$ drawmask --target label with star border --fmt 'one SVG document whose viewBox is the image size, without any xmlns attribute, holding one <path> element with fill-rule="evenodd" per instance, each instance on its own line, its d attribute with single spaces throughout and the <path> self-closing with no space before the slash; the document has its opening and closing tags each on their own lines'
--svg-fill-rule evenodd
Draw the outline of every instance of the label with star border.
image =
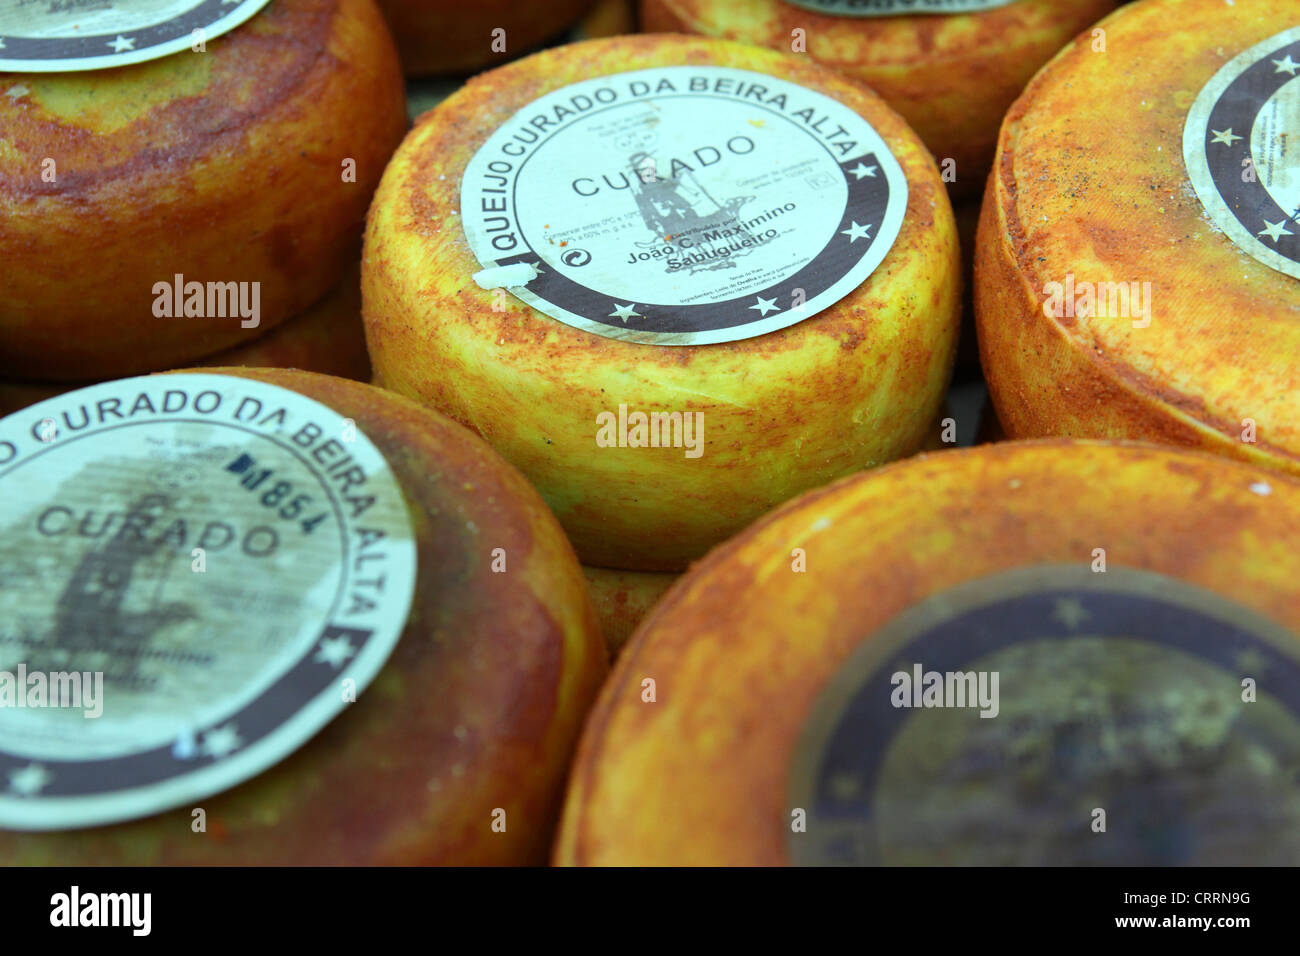
<svg viewBox="0 0 1300 956">
<path fill-rule="evenodd" d="M 0 72 L 63 72 L 108 68 L 147 61 L 186 50 L 230 31 L 255 15 L 270 0 L 0 0 Z"/>
<path fill-rule="evenodd" d="M 67 393 L 0 420 L 0 740 L 0 828 L 31 830 L 68 829 L 127 820 L 198 802 L 266 770 L 307 741 L 357 697 L 385 664 L 405 625 L 413 596 L 416 553 L 405 497 L 381 453 L 352 421 L 316 401 L 277 386 L 233 376 L 187 373 L 126 379 Z"/>
<path fill-rule="evenodd" d="M 904 173 L 884 141 L 864 118 L 830 97 L 770 75 L 716 66 L 674 66 L 600 76 L 544 94 L 498 127 L 469 161 L 461 183 L 461 219 L 468 243 L 489 277 L 503 266 L 525 274 L 508 290 L 532 307 L 574 327 L 612 338 L 658 345 L 696 345 L 740 340 L 788 327 L 830 306 L 861 285 L 884 258 L 901 230 L 909 194 Z"/>
<path fill-rule="evenodd" d="M 1244 252 L 1274 269 L 1300 279 L 1300 26 L 1272 37 L 1235 57 L 1206 84 L 1191 107 L 1184 128 L 1183 152 L 1189 178 L 1210 219 Z"/>
<path fill-rule="evenodd" d="M 805 865 L 1145 865 L 1293 863 L 1300 855 L 1300 638 L 1273 621 L 1218 594 L 1148 571 L 1113 566 L 1102 574 L 1086 566 L 1048 565 L 1002 572 L 939 593 L 898 616 L 858 647 L 816 698 L 794 751 L 788 794 L 791 807 L 806 811 L 806 832 L 787 833 L 791 861 Z M 964 707 L 954 679 L 949 697 L 922 698 L 918 686 L 948 687 L 948 674 L 972 674 Z M 1105 811 L 1104 831 L 1096 830 L 1097 810 Z M 919 674 L 942 675 L 939 686 Z"/>
<path fill-rule="evenodd" d="M 1009 5 L 1016 0 L 785 0 L 793 5 L 827 15 L 853 17 L 879 17 L 924 14 L 941 15 L 979 12 Z"/>
</svg>

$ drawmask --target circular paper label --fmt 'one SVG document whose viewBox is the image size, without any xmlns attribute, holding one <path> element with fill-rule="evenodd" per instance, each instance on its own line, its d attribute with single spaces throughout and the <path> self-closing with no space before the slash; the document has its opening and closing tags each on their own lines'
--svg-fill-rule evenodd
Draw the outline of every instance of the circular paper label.
<svg viewBox="0 0 1300 956">
<path fill-rule="evenodd" d="M 575 327 L 613 338 L 663 345 L 705 344 L 743 339 L 790 326 L 821 311 L 858 287 L 882 261 L 901 229 L 907 201 L 907 180 L 892 153 L 868 122 L 836 100 L 775 77 L 731 68 L 679 66 L 602 76 L 545 94 L 499 127 L 470 160 L 462 180 L 461 215 L 467 241 L 486 271 L 474 277 L 485 288 L 501 285 L 538 310 Z"/>
<path fill-rule="evenodd" d="M 1200 92 L 1188 115 L 1184 129 L 1183 153 L 1190 180 L 1210 219 L 1244 252 L 1274 269 L 1300 279 L 1300 79 L 1300 27 L 1295 27 L 1249 49 L 1226 64 Z"/>
<path fill-rule="evenodd" d="M 785 0 L 793 5 L 828 15 L 856 17 L 878 17 L 923 14 L 952 14 L 978 12 L 1009 5 L 1015 0 Z"/>
<path fill-rule="evenodd" d="M 409 514 L 400 489 L 379 450 L 339 413 L 292 391 L 242 378 L 204 373 L 128 378 L 69 393 L 0 420 L 0 826 L 15 829 L 73 828 L 130 819 L 197 801 L 248 779 L 290 754 L 347 706 L 378 672 L 401 635 L 411 605 L 416 559 Z"/>
<path fill-rule="evenodd" d="M 99 69 L 146 61 L 188 49 L 227 32 L 254 16 L 269 0 L 0 0 L 0 72 L 57 72 Z"/>
<path fill-rule="evenodd" d="M 1300 846 L 1300 639 L 1271 621 L 1212 593 L 1148 571 L 1053 566 L 1006 572 L 944 592 L 901 615 L 862 645 L 820 695 L 806 723 L 792 770 L 790 805 L 807 810 L 807 831 L 788 836 L 791 859 L 800 864 L 1145 865 L 1295 863 Z"/>
</svg>

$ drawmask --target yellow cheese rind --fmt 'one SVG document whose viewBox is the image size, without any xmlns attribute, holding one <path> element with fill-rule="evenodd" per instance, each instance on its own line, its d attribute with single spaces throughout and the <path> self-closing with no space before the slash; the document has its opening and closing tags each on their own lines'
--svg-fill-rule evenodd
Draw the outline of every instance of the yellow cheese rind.
<svg viewBox="0 0 1300 956">
<path fill-rule="evenodd" d="M 172 368 L 255 337 L 328 293 L 352 261 L 370 193 L 406 127 L 401 76 L 391 39 L 372 0 L 278 0 L 241 26 L 206 43 L 204 52 L 185 51 L 141 64 L 88 72 L 0 75 L 0 361 L 0 377 L 80 381 Z M 183 302 L 164 315 L 158 285 L 174 287 L 179 274 L 182 283 L 204 283 L 201 314 L 176 314 Z M 222 287 L 220 300 L 206 294 L 207 283 L 242 283 L 247 306 L 256 288 L 258 325 L 245 328 Z"/>
<path fill-rule="evenodd" d="M 770 514 L 696 564 L 658 604 L 625 647 L 586 724 L 571 778 L 555 861 L 581 865 L 776 865 L 789 862 L 792 769 L 809 716 L 823 691 L 853 654 L 900 614 L 951 588 L 1014 569 L 1065 564 L 1089 572 L 1102 548 L 1110 574 L 1136 568 L 1210 591 L 1300 635 L 1300 552 L 1300 482 L 1211 455 L 1141 444 L 1057 441 L 1004 443 L 922 456 L 810 492 Z M 795 547 L 806 553 L 805 571 L 796 572 L 790 558 Z M 1003 682 L 1004 703 L 1025 689 Z M 961 793 L 978 802 L 981 792 L 950 791 L 958 807 Z M 645 701 L 647 678 L 654 680 L 655 703 Z M 1226 706 L 1231 707 L 1237 685 L 1229 680 Z"/>
<path fill-rule="evenodd" d="M 952 366 L 960 307 L 960 261 L 951 207 L 931 156 L 899 117 L 874 95 L 805 59 L 709 39 L 641 36 L 591 41 L 551 50 L 476 78 L 417 122 L 385 173 L 368 218 L 362 282 L 367 339 L 378 383 L 430 405 L 477 431 L 530 478 L 556 513 L 586 565 L 636 570 L 677 571 L 772 506 L 812 486 L 917 451 L 938 409 Z M 596 75 L 659 66 L 708 63 L 778 75 L 840 100 L 865 117 L 884 138 L 908 179 L 909 196 L 902 230 L 881 265 L 863 284 L 833 306 L 802 322 L 762 336 L 718 345 L 670 347 L 635 344 L 583 332 L 536 311 L 518 299 L 482 290 L 471 278 L 480 268 L 459 224 L 460 182 L 469 157 L 502 122 L 544 92 Z M 598 414 L 617 413 L 621 403 L 634 410 L 703 413 L 705 445 L 699 458 L 685 458 L 682 448 L 600 448 L 596 442 Z"/>
<path fill-rule="evenodd" d="M 679 576 L 671 573 L 622 571 L 584 566 L 583 571 L 588 583 L 591 595 L 611 659 L 615 657 L 656 602 Z"/>
<path fill-rule="evenodd" d="M 1300 475 L 1300 281 L 1268 267 L 1242 251 L 1211 221 L 1189 180 L 1183 156 L 1184 123 L 1204 85 L 1234 56 L 1295 24 L 1295 7 L 1286 0 L 1259 0 L 1233 6 L 1214 0 L 1155 1 L 1127 6 L 1104 22 L 1110 55 L 1097 55 L 1085 37 L 1066 49 L 1035 79 L 1007 116 L 977 238 L 975 297 L 981 358 L 999 418 L 1011 438 L 1058 436 L 1138 439 L 1192 446 Z M 1047 317 L 1050 283 L 1064 284 L 1071 276 L 1076 286 L 1145 288 L 1150 317 L 1142 315 Z M 1177 18 L 1180 30 L 1170 33 L 1162 26 Z"/>
</svg>

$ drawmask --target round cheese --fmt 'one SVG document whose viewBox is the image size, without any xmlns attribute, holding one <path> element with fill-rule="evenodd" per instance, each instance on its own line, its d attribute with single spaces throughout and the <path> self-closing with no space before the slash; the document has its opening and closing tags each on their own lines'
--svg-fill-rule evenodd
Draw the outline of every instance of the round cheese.
<svg viewBox="0 0 1300 956">
<path fill-rule="evenodd" d="M 371 0 L 279 0 L 230 33 L 206 41 L 204 52 L 186 51 L 139 64 L 86 72 L 0 74 L 0 248 L 0 376 L 75 381 L 176 367 L 253 337 L 323 296 L 349 264 L 372 190 L 406 126 L 401 78 L 390 36 Z"/>
<path fill-rule="evenodd" d="M 980 225 L 976 269 L 976 303 L 982 361 L 1002 425 L 1011 437 L 1062 436 L 1134 438 L 1193 446 L 1300 474 L 1300 203 L 1295 174 L 1300 72 L 1290 68 L 1300 57 L 1295 6 L 1285 0 L 1259 0 L 1233 5 L 1213 0 L 1153 1 L 1125 7 L 1103 23 L 1112 55 L 1098 56 L 1084 37 L 1065 50 L 1033 81 L 1007 117 Z M 1115 73 L 1116 49 L 1124 50 L 1123 73 Z M 1181 28 L 1172 35 L 1163 26 L 1176 20 Z"/>
<path fill-rule="evenodd" d="M 635 32 L 637 25 L 635 0 L 596 0 L 587 13 L 582 16 L 572 32 L 571 39 L 575 41 L 616 36 Z"/>
<path fill-rule="evenodd" d="M 131 379 L 94 388 L 120 390 L 127 422 L 112 449 L 130 449 L 132 431 L 171 428 L 162 420 L 193 408 L 182 457 L 154 437 L 148 460 L 87 457 L 98 422 L 79 428 L 78 391 L 22 414 L 48 416 L 50 431 L 31 432 L 53 444 L 31 461 L 67 454 L 64 480 L 49 485 L 49 508 L 18 509 L 35 491 L 0 497 L 9 548 L 37 537 L 42 546 L 6 557 L 5 635 L 28 624 L 27 651 L 5 651 L 5 663 L 62 660 L 61 669 L 106 671 L 100 719 L 91 729 L 102 758 L 128 762 L 163 715 L 181 727 L 221 725 L 154 752 L 151 764 L 130 763 L 130 774 L 177 773 L 174 763 L 190 762 L 196 779 L 254 757 L 259 723 L 221 709 L 258 691 L 230 677 L 301 623 L 295 616 L 334 602 L 325 636 L 292 672 L 306 682 L 317 669 L 342 666 L 377 636 L 360 629 L 375 605 L 401 615 L 387 620 L 397 644 L 367 688 L 342 686 L 343 710 L 309 740 L 231 790 L 170 793 L 169 811 L 134 820 L 155 788 L 119 791 L 109 827 L 40 830 L 62 809 L 52 799 L 73 785 L 94 791 L 98 764 L 41 759 L 79 715 L 40 711 L 50 733 L 36 738 L 14 736 L 18 712 L 5 711 L 0 756 L 12 785 L 1 797 L 0 858 L 9 864 L 130 865 L 522 864 L 543 862 L 550 844 L 567 766 L 583 715 L 606 669 L 606 655 L 579 566 L 557 523 L 523 477 L 464 429 L 405 399 L 360 383 L 298 371 L 214 369 L 192 388 L 193 373 Z M 331 498 L 357 526 L 349 547 L 352 584 L 336 594 L 309 575 L 330 551 L 331 523 L 321 498 Z M 385 526 L 377 470 L 348 476 L 364 439 L 381 452 L 410 536 Z M 270 436 L 320 479 L 282 493 L 274 483 L 294 476 L 289 463 L 265 481 L 259 469 L 277 461 Z M 60 596 L 50 610 L 13 591 L 35 568 Z M 0 425 L 0 458 L 11 459 L 6 440 L 26 455 L 28 424 L 17 415 Z M 91 599 L 99 608 L 90 638 L 80 639 L 61 623 Z M 156 538 L 144 517 L 147 500 L 172 524 Z M 0 466 L 0 487 L 32 466 Z M 312 493 L 304 511 L 287 496 L 305 486 Z M 93 577 L 104 555 L 114 558 L 111 577 Z M 282 560 L 266 562 L 276 529 Z M 323 404 L 300 416 L 299 395 Z M 133 484 L 120 477 L 144 464 Z"/>
<path fill-rule="evenodd" d="M 591 5 L 592 0 L 552 0 L 546 3 L 520 3 L 515 0 L 478 0 L 468 5 L 463 0 L 378 0 L 396 40 L 405 72 L 410 76 L 473 72 L 525 52 L 562 33 Z"/>
<path fill-rule="evenodd" d="M 420 120 L 390 163 L 369 214 L 362 273 L 363 313 L 377 383 L 426 403 L 474 429 L 528 476 L 560 519 L 584 564 L 632 570 L 676 571 L 780 501 L 817 484 L 918 450 L 938 409 L 953 361 L 960 298 L 959 255 L 951 208 L 933 160 L 902 120 L 871 92 L 806 59 L 704 38 L 638 36 L 591 41 L 544 52 L 477 78 Z M 548 132 L 539 161 L 510 159 Z M 662 438 L 645 427 L 652 414 L 661 418 Z M 514 192 L 498 183 L 513 175 L 523 184 Z"/>
<path fill-rule="evenodd" d="M 1300 570 L 1300 482 L 1209 455 L 1154 446 L 1055 441 L 990 445 L 920 457 L 811 492 L 771 514 L 699 562 L 653 610 L 622 654 L 586 725 L 574 767 L 556 851 L 559 863 L 602 865 L 938 864 L 957 865 L 1284 864 L 1300 855 L 1297 766 L 1300 750 Z"/>
<path fill-rule="evenodd" d="M 967 5 L 975 12 L 944 14 L 884 15 L 853 12 L 855 5 L 837 0 L 640 0 L 643 30 L 696 33 L 728 38 L 807 55 L 868 84 L 908 121 L 940 161 L 953 160 L 948 180 L 955 196 L 978 196 L 989 169 L 1002 116 L 1029 79 L 1066 42 L 1114 8 L 1114 0 L 975 0 Z"/>
<path fill-rule="evenodd" d="M 346 271 L 344 279 L 329 294 L 302 313 L 281 323 L 259 338 L 223 351 L 195 364 L 196 367 L 218 367 L 290 368 L 364 381 L 370 380 L 371 372 L 360 314 L 359 262 Z M 76 386 L 48 383 L 0 382 L 0 417 L 65 392 Z"/>
<path fill-rule="evenodd" d="M 623 571 L 584 566 L 583 571 L 588 583 L 592 599 L 610 657 L 615 658 L 646 614 L 679 576 L 669 573 Z"/>
</svg>

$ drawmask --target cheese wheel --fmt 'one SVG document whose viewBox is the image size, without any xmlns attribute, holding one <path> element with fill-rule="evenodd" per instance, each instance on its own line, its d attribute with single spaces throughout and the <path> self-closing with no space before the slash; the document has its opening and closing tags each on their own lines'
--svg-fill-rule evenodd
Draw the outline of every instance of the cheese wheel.
<svg viewBox="0 0 1300 956">
<path fill-rule="evenodd" d="M 637 24 L 635 0 L 596 0 L 589 11 L 577 22 L 570 40 L 575 41 L 616 36 L 635 32 Z"/>
<path fill-rule="evenodd" d="M 1300 482 L 1213 456 L 1151 445 L 1055 441 L 998 444 L 919 457 L 812 492 L 774 512 L 697 564 L 659 603 L 624 650 L 587 721 L 572 776 L 555 857 L 562 864 L 618 865 L 921 864 L 1282 864 L 1300 854 L 1296 761 L 1300 753 L 1300 561 Z"/>
<path fill-rule="evenodd" d="M 1114 9 L 1114 0 L 1019 0 L 979 12 L 942 15 L 845 16 L 814 12 L 819 0 L 801 6 L 782 0 L 641 0 L 642 28 L 647 31 L 686 32 L 729 38 L 790 52 L 801 39 L 809 56 L 868 84 L 908 121 L 938 159 L 956 162 L 949 179 L 954 196 L 978 196 L 990 167 L 1001 117 L 1034 73 L 1074 36 Z"/>
<path fill-rule="evenodd" d="M 371 373 L 360 314 L 359 261 L 347 271 L 336 288 L 304 312 L 281 323 L 259 338 L 223 351 L 203 361 L 195 363 L 196 367 L 237 366 L 260 368 L 291 368 L 368 382 Z M 46 383 L 0 382 L 0 417 L 62 393 L 76 386 Z"/>
<path fill-rule="evenodd" d="M 592 0 L 553 0 L 547 3 L 520 3 L 515 0 L 476 0 L 471 5 L 459 0 L 378 0 L 396 40 L 405 72 L 411 76 L 469 72 L 481 69 L 530 50 L 563 32 L 591 5 Z"/>
<path fill-rule="evenodd" d="M 417 558 L 413 605 L 397 646 L 371 685 L 311 739 L 276 764 L 233 788 L 152 817 L 88 829 L 35 832 L 0 830 L 0 858 L 8 864 L 127 865 L 525 864 L 543 862 L 551 840 L 565 772 L 583 715 L 605 671 L 606 657 L 581 571 L 557 523 L 523 477 L 464 429 L 407 400 L 361 383 L 299 371 L 214 368 L 215 373 L 276 385 L 319 401 L 349 419 L 382 452 L 406 499 Z M 206 558 L 210 587 L 219 587 L 228 552 L 212 549 Z M 192 828 L 192 807 L 203 808 L 206 829 Z M 231 609 L 229 627 L 253 625 Z M 203 650 L 192 645 L 172 646 L 173 653 Z M 372 582 L 371 594 L 384 595 L 383 582 Z"/>
<path fill-rule="evenodd" d="M 182 52 L 140 64 L 87 72 L 0 75 L 0 152 L 0 369 L 0 376 L 76 381 L 175 367 L 254 337 L 326 294 L 352 258 L 369 196 L 405 127 L 401 78 L 390 36 L 371 0 L 278 0 L 243 25 L 206 43 L 206 52 Z M 245 329 L 231 292 L 236 288 L 248 313 L 256 312 L 260 324 Z"/>
<path fill-rule="evenodd" d="M 1300 84 L 1284 69 L 1299 58 L 1294 5 L 1286 0 L 1251 0 L 1233 5 L 1213 0 L 1153 1 L 1128 6 L 1103 22 L 1111 55 L 1099 57 L 1084 38 L 1067 48 L 1033 81 L 1007 117 L 981 219 L 976 262 L 976 302 L 981 358 L 1000 420 L 1011 438 L 1055 435 L 1138 439 L 1192 446 L 1300 474 L 1300 225 L 1286 221 L 1300 205 L 1294 186 L 1295 103 Z M 1228 81 L 1239 75 L 1260 87 L 1224 97 Z M 1122 77 L 1114 71 L 1116 50 L 1125 58 Z M 1152 32 L 1176 19 L 1178 33 Z M 1291 40 L 1272 38 L 1290 28 Z"/>
<path fill-rule="evenodd" d="M 583 571 L 588 583 L 592 599 L 610 657 L 615 658 L 643 618 L 677 578 L 675 574 L 665 573 L 621 571 L 584 566 Z"/>
<path fill-rule="evenodd" d="M 704 38 L 636 36 L 592 41 L 550 50 L 474 79 L 416 124 L 388 167 L 369 214 L 362 271 L 363 315 L 377 383 L 419 400 L 476 430 L 528 476 L 553 508 L 586 565 L 634 570 L 676 571 L 777 503 L 830 479 L 917 451 L 939 406 L 952 364 L 958 321 L 961 267 L 951 208 L 933 160 L 904 122 L 873 94 L 806 59 Z M 686 144 L 717 169 L 693 194 L 733 208 L 774 185 L 761 176 L 790 175 L 787 185 L 754 211 L 759 237 L 829 222 L 828 235 L 807 246 L 782 246 L 744 258 L 759 239 L 715 240 L 731 231 L 695 232 L 695 240 L 717 251 L 716 272 L 704 272 L 695 249 L 673 253 L 671 218 L 694 214 L 682 196 L 632 201 L 618 171 L 644 134 L 634 130 L 612 145 L 561 155 L 563 161 L 590 165 L 597 181 L 554 176 L 540 183 L 528 225 L 542 235 L 562 214 L 592 219 L 590 235 L 617 221 L 647 239 L 647 247 L 597 238 L 590 244 L 613 261 L 592 268 L 596 284 L 636 283 L 655 306 L 596 298 L 593 315 L 622 314 L 623 322 L 596 335 L 473 278 L 483 267 L 466 239 L 462 211 L 481 197 L 461 195 L 468 163 L 499 160 L 480 149 L 517 112 L 549 94 L 580 103 L 566 88 L 581 80 L 629 89 L 630 108 L 641 109 L 632 72 L 687 85 L 694 69 L 702 82 L 736 83 L 734 70 L 746 71 L 740 87 L 780 94 L 799 126 L 759 103 L 709 129 L 685 111 L 672 121 L 699 145 Z M 704 345 L 618 339 L 648 310 L 672 323 L 721 306 L 671 303 L 685 284 L 731 274 L 720 266 L 748 261 L 760 277 L 821 250 L 847 249 L 872 226 L 889 229 L 889 219 L 840 219 L 835 199 L 816 200 L 817 189 L 883 190 L 876 166 L 820 170 L 830 150 L 811 142 L 805 174 L 785 173 L 779 151 L 803 149 L 803 132 L 815 124 L 835 136 L 822 111 L 846 107 L 881 136 L 880 169 L 893 168 L 898 234 L 866 281 L 845 275 L 842 296 L 798 322 L 802 287 L 737 297 L 724 305 L 747 320 L 787 323 L 768 332 Z M 702 422 L 691 455 L 679 430 L 675 447 L 633 447 L 632 416 L 653 413 Z M 529 251 L 547 262 L 543 271 L 579 273 L 586 250 L 539 238 Z M 730 142 L 732 150 L 768 149 L 755 174 L 742 157 L 718 161 Z M 685 191 L 693 173 L 653 179 L 656 189 Z M 617 183 L 591 207 L 575 192 Z M 665 108 L 694 110 L 690 96 L 664 99 Z M 718 110 L 734 110 L 731 98 L 708 100 Z M 483 193 L 485 209 L 501 201 Z"/>
</svg>

